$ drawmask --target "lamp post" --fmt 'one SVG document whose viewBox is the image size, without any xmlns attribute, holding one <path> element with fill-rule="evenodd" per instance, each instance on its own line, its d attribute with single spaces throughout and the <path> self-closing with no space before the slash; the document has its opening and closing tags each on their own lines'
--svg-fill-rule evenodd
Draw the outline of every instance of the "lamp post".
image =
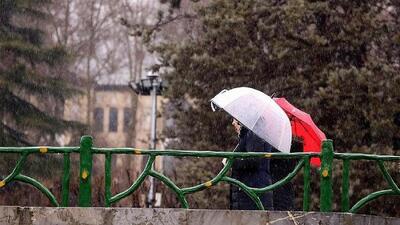
<svg viewBox="0 0 400 225">
<path fill-rule="evenodd" d="M 142 79 L 138 82 L 132 82 L 134 81 L 129 82 L 130 87 L 138 94 L 152 97 L 152 103 L 151 122 L 150 149 L 156 149 L 156 128 L 157 106 L 157 95 L 161 95 L 161 92 L 164 86 L 162 80 L 156 75 L 151 74 L 146 76 L 148 77 Z M 147 205 L 149 208 L 153 208 L 154 200 L 154 178 L 150 175 L 150 186 L 149 191 L 147 197 Z M 153 164 L 152 167 L 153 170 Z"/>
<path fill-rule="evenodd" d="M 152 108 L 151 119 L 152 117 L 151 124 L 151 136 L 150 149 L 155 149 L 156 147 L 156 126 L 157 106 L 157 89 L 160 88 L 161 88 L 161 81 L 162 80 L 158 81 L 158 76 L 154 75 L 149 75 L 151 76 L 148 76 L 151 82 L 151 86 Z"/>
</svg>

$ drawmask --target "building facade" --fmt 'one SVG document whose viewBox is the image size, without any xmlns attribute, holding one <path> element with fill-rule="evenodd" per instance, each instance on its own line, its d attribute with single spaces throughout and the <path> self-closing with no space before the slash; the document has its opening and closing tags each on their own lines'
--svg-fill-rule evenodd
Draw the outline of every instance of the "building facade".
<svg viewBox="0 0 400 225">
<path fill-rule="evenodd" d="M 92 93 L 93 99 L 90 114 L 91 117 L 90 134 L 94 139 L 94 146 L 99 147 L 132 147 L 144 149 L 148 149 L 150 145 L 151 111 L 152 101 L 150 96 L 137 96 L 128 86 L 116 85 L 101 85 L 95 87 Z M 143 168 L 145 157 L 135 155 L 113 155 L 112 168 L 112 185 L 113 193 L 122 191 L 128 188 L 138 176 Z M 72 99 L 68 99 L 65 103 L 64 112 L 64 118 L 68 120 L 74 120 L 87 124 L 88 103 L 87 96 L 82 95 Z M 127 206 L 144 207 L 146 199 L 146 187 L 143 190 L 137 193 L 131 198 L 125 199 L 118 204 L 120 206 Z M 158 116 L 157 121 L 157 138 L 162 132 L 163 124 L 163 120 L 161 116 L 162 102 L 162 98 L 158 97 L 157 112 Z M 104 168 L 104 157 L 97 155 L 94 159 L 93 169 L 100 171 L 99 174 L 103 174 Z M 162 160 L 160 156 L 155 163 L 155 170 L 162 172 Z M 64 134 L 63 143 L 67 144 L 71 138 L 68 134 Z M 162 141 L 157 141 L 156 149 L 163 149 Z M 156 195 L 160 198 L 159 194 Z"/>
</svg>

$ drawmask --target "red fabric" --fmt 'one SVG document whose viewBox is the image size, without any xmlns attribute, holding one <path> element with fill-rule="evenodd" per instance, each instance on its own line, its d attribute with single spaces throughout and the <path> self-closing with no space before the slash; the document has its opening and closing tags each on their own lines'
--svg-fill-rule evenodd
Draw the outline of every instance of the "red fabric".
<svg viewBox="0 0 400 225">
<path fill-rule="evenodd" d="M 321 152 L 321 142 L 326 139 L 326 135 L 316 126 L 312 119 L 310 115 L 298 109 L 291 104 L 284 98 L 274 98 L 275 102 L 283 109 L 288 116 L 291 122 L 292 131 L 293 135 L 302 139 L 303 141 L 303 148 L 304 152 Z M 320 167 L 320 159 L 315 157 L 311 158 L 311 164 L 315 166 Z"/>
</svg>

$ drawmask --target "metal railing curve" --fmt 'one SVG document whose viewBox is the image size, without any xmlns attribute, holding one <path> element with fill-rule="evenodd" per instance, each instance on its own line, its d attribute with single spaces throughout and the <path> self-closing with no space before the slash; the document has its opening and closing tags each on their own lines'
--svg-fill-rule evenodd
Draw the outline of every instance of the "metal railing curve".
<svg viewBox="0 0 400 225">
<path fill-rule="evenodd" d="M 79 154 L 80 158 L 79 188 L 78 205 L 82 207 L 91 207 L 91 179 L 93 158 L 94 154 L 105 154 L 105 169 L 104 173 L 105 181 L 105 206 L 108 207 L 135 192 L 143 183 L 146 178 L 150 176 L 158 180 L 175 193 L 183 208 L 190 208 L 186 196 L 212 187 L 222 182 L 240 187 L 254 202 L 260 210 L 264 209 L 259 197 L 263 193 L 275 190 L 289 182 L 303 169 L 303 211 L 309 211 L 311 198 L 310 183 L 310 158 L 315 157 L 321 158 L 320 179 L 320 212 L 332 212 L 333 193 L 332 188 L 332 167 L 334 158 L 342 162 L 341 211 L 355 213 L 370 202 L 382 196 L 389 195 L 400 195 L 400 189 L 385 166 L 385 161 L 400 161 L 400 156 L 363 154 L 359 153 L 334 153 L 332 140 L 323 141 L 321 153 L 295 153 L 241 152 L 206 151 L 174 150 L 149 150 L 134 148 L 99 148 L 93 147 L 93 140 L 91 136 L 83 136 L 79 147 L 49 147 L 45 146 L 29 147 L 0 147 L 0 154 L 18 153 L 20 157 L 11 173 L 0 181 L 0 189 L 13 181 L 23 182 L 33 186 L 45 195 L 54 207 L 68 207 L 70 187 L 70 154 Z M 227 158 L 227 162 L 217 175 L 210 180 L 188 187 L 179 187 L 169 178 L 153 169 L 153 165 L 158 156 Z M 287 176 L 273 184 L 260 188 L 250 187 L 238 180 L 232 178 L 228 174 L 234 162 L 237 158 L 264 158 L 297 159 L 298 161 L 294 169 Z M 31 177 L 21 174 L 21 170 L 30 154 L 53 154 L 62 153 L 64 158 L 61 197 L 61 203 L 58 202 L 54 194 L 40 182 Z M 368 160 L 377 163 L 379 170 L 390 188 L 371 193 L 361 199 L 351 207 L 349 199 L 349 174 L 351 162 L 355 160 Z M 118 154 L 127 154 L 144 155 L 149 156 L 143 170 L 134 182 L 124 191 L 112 195 L 111 188 L 112 172 L 112 156 Z"/>
</svg>

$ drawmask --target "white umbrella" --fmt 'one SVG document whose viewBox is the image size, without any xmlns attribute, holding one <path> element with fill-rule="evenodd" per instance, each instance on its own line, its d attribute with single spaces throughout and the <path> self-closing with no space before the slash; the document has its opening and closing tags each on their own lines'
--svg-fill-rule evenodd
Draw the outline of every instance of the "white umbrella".
<svg viewBox="0 0 400 225">
<path fill-rule="evenodd" d="M 246 87 L 241 87 L 228 90 L 224 90 L 210 100 L 213 111 L 215 111 L 215 106 L 221 108 L 258 136 L 270 144 L 281 152 L 289 153 L 291 144 L 292 134 L 290 121 L 286 114 L 276 102 L 267 95 L 257 90 Z"/>
</svg>

